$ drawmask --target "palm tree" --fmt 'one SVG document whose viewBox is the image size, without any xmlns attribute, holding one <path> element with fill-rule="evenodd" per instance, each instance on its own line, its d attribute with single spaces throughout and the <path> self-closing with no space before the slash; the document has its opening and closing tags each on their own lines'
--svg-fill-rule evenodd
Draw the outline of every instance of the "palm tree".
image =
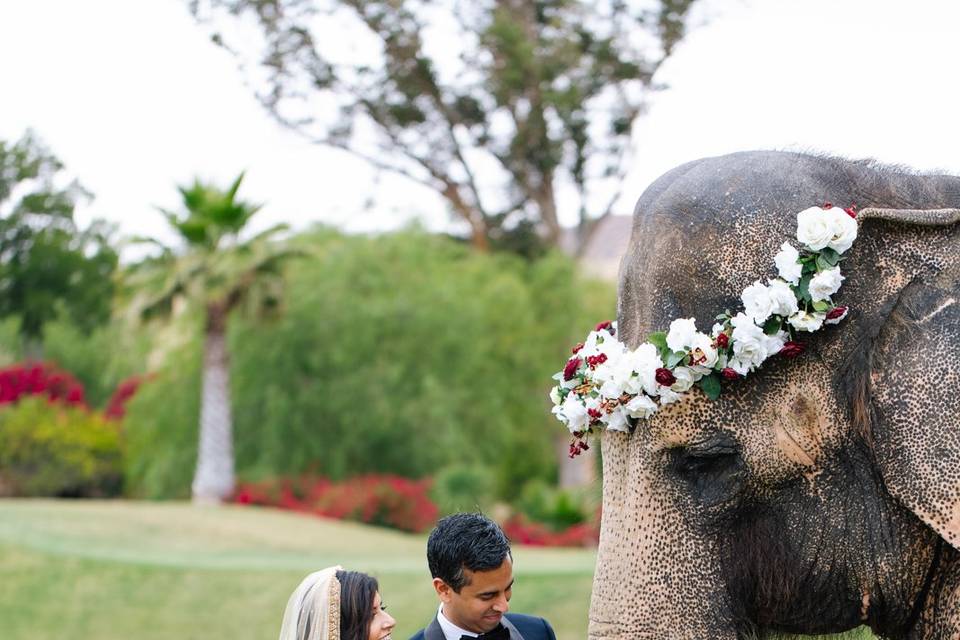
<svg viewBox="0 0 960 640">
<path fill-rule="evenodd" d="M 229 314 L 242 306 L 246 312 L 263 314 L 279 307 L 282 263 L 297 253 L 272 241 L 276 233 L 285 229 L 285 225 L 277 225 L 245 241 L 238 237 L 260 207 L 237 199 L 236 194 L 243 177 L 242 172 L 226 191 L 197 180 L 189 187 L 178 186 L 184 211 L 178 213 L 160 209 L 184 243 L 180 251 L 148 238 L 137 238 L 141 242 L 149 242 L 162 248 L 159 256 L 145 260 L 130 270 L 127 284 L 134 293 L 133 307 L 142 321 L 157 316 L 170 317 L 179 301 L 201 306 L 204 319 L 204 352 L 197 464 L 192 485 L 192 495 L 195 502 L 218 504 L 233 493 L 235 481 L 230 390 L 230 368 L 226 340 L 226 326 Z"/>
</svg>

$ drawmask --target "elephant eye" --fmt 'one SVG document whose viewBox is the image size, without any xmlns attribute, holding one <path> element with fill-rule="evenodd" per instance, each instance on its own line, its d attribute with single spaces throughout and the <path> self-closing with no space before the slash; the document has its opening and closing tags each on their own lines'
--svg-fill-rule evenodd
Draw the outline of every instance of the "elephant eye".
<svg viewBox="0 0 960 640">
<path fill-rule="evenodd" d="M 720 434 L 706 442 L 672 450 L 670 465 L 675 473 L 687 483 L 694 496 L 704 503 L 710 505 L 718 504 L 732 499 L 740 485 L 745 466 L 738 443 L 730 435 Z"/>
</svg>

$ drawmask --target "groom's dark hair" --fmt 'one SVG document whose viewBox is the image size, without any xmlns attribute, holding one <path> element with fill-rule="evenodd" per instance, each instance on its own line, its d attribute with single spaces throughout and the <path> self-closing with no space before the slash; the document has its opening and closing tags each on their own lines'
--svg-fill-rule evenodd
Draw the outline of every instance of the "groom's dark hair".
<svg viewBox="0 0 960 640">
<path fill-rule="evenodd" d="M 464 569 L 472 571 L 488 571 L 498 568 L 510 554 L 510 542 L 498 525 L 480 513 L 458 513 L 441 519 L 431 533 L 427 545 L 427 561 L 433 578 L 439 578 L 458 593 L 468 582 Z"/>
</svg>

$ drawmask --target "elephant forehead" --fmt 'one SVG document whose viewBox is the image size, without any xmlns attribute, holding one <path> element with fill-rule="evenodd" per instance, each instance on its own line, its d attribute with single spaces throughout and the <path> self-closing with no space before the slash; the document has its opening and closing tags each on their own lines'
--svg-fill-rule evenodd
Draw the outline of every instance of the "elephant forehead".
<svg viewBox="0 0 960 640">
<path fill-rule="evenodd" d="M 636 216 L 630 245 L 621 265 L 619 311 L 618 316 L 624 339 L 631 346 L 638 344 L 652 331 L 665 330 L 673 319 L 694 317 L 700 330 L 708 330 L 717 314 L 727 309 L 736 310 L 742 290 L 756 280 L 772 278 L 776 275 L 773 260 L 779 248 L 792 232 L 794 216 L 784 216 L 759 207 L 746 211 L 734 208 L 698 208 L 695 202 L 685 206 L 676 206 L 667 211 Z"/>
</svg>

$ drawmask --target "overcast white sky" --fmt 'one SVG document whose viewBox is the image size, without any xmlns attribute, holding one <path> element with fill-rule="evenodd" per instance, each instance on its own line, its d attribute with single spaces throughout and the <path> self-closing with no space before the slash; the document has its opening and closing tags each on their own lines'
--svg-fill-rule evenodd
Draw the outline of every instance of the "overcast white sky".
<svg viewBox="0 0 960 640">
<path fill-rule="evenodd" d="M 300 227 L 319 220 L 353 230 L 385 228 L 420 214 L 432 228 L 442 224 L 443 208 L 429 191 L 392 178 L 375 185 L 372 173 L 360 162 L 339 153 L 314 147 L 274 124 L 251 96 L 230 56 L 211 44 L 189 15 L 183 0 L 32 0 L 0 4 L 0 138 L 13 139 L 32 126 L 97 199 L 81 213 L 118 221 L 124 233 L 163 235 L 165 223 L 152 206 L 177 207 L 176 185 L 199 175 L 225 184 L 241 170 L 248 170 L 242 196 L 267 203 L 259 224 L 286 221 Z M 706 12 L 657 79 L 670 85 L 636 126 L 638 154 L 617 213 L 628 213 L 645 186 L 669 168 L 694 158 L 753 148 L 814 150 L 960 173 L 960 129 L 957 125 L 960 85 L 956 82 L 960 52 L 956 42 L 960 3 L 934 0 L 710 0 Z M 377 207 L 365 211 L 363 204 L 378 193 Z"/>
</svg>

